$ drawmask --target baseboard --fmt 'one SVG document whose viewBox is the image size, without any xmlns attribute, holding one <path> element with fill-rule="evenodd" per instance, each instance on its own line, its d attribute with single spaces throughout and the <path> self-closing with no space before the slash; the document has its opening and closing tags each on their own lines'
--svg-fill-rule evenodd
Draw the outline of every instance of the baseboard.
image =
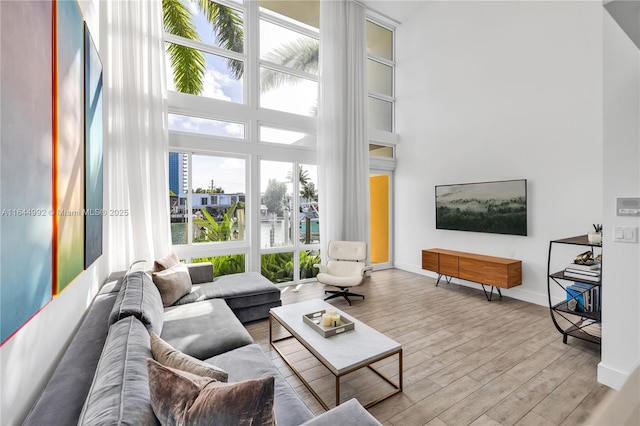
<svg viewBox="0 0 640 426">
<path fill-rule="evenodd" d="M 541 294 L 522 289 L 518 287 L 507 289 L 501 289 L 502 295 L 542 306 L 548 307 L 548 297 L 547 293 Z M 431 271 L 424 270 L 410 264 L 396 263 L 394 268 L 437 279 L 438 274 Z M 481 289 L 483 288 L 478 284 L 455 278 L 451 281 L 455 284 L 477 289 Z"/>
<path fill-rule="evenodd" d="M 640 422 L 640 401 L 638 398 L 640 391 L 640 367 L 636 367 L 634 371 L 629 374 L 625 374 L 617 370 L 609 368 L 601 363 L 598 366 L 598 381 L 609 386 L 609 385 L 602 380 L 611 380 L 612 384 L 619 384 L 622 379 L 624 384 L 619 387 L 617 391 L 610 391 L 595 409 L 590 417 L 584 424 L 588 426 L 612 425 L 631 426 L 637 426 Z"/>
<path fill-rule="evenodd" d="M 597 368 L 597 376 L 598 382 L 617 390 L 620 390 L 630 376 L 631 372 L 626 373 L 616 369 L 610 367 L 600 362 Z"/>
</svg>

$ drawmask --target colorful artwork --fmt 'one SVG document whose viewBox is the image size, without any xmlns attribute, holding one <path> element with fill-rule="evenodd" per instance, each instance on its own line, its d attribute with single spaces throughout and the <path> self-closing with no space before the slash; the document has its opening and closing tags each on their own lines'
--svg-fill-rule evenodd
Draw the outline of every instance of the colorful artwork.
<svg viewBox="0 0 640 426">
<path fill-rule="evenodd" d="M 0 0 L 0 85 L 1 89 L 0 98 L 0 191 L 0 342 L 4 342 L 45 305 L 52 298 L 52 287 L 54 203 L 52 195 L 53 145 L 53 120 L 52 69 L 53 65 L 52 26 L 52 2 L 5 2 Z"/>
<path fill-rule="evenodd" d="M 84 270 L 84 160 L 83 75 L 83 17 L 76 1 L 57 1 L 56 5 L 57 23 L 57 53 L 56 57 L 57 63 L 56 73 L 57 85 L 56 93 L 57 101 L 57 132 L 54 156 L 55 160 L 57 239 L 57 278 L 55 292 L 59 293 Z"/>
<path fill-rule="evenodd" d="M 88 28 L 85 22 L 84 31 L 84 94 L 85 132 L 85 255 L 84 260 L 86 269 L 102 254 L 103 216 L 103 138 L 102 115 L 102 64 Z"/>
</svg>

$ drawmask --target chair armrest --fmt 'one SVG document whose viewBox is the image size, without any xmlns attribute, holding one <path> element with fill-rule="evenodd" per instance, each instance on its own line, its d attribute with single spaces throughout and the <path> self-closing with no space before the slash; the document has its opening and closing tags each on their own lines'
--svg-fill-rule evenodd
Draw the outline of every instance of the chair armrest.
<svg viewBox="0 0 640 426">
<path fill-rule="evenodd" d="M 210 282 L 214 281 L 214 273 L 213 264 L 210 262 L 202 262 L 198 263 L 191 263 L 185 264 L 188 268 L 192 283 L 193 284 L 198 284 Z"/>
<path fill-rule="evenodd" d="M 362 277 L 366 277 L 365 276 L 368 272 L 372 272 L 373 268 L 373 266 L 371 265 L 367 266 L 363 266 L 361 269 L 360 273 Z"/>
<path fill-rule="evenodd" d="M 326 265 L 320 264 L 314 264 L 313 266 L 314 268 L 318 268 L 320 273 L 325 273 L 327 272 Z"/>
<path fill-rule="evenodd" d="M 352 399 L 340 405 L 339 405 L 304 423 L 302 426 L 333 426 L 337 425 L 344 426 L 381 426 L 381 423 L 376 420 L 356 399 Z"/>
</svg>

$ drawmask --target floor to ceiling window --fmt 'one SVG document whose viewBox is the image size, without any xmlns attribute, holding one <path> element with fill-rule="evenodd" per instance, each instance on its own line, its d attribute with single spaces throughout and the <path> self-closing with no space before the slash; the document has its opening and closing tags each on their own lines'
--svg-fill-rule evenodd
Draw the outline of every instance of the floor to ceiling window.
<svg viewBox="0 0 640 426">
<path fill-rule="evenodd" d="M 174 250 L 184 259 L 190 261 L 213 261 L 217 275 L 243 271 L 260 271 L 275 283 L 299 282 L 314 277 L 317 271 L 312 265 L 319 262 L 319 229 L 321 225 L 317 194 L 316 146 L 318 77 L 319 1 L 220 0 L 203 2 L 192 0 L 163 0 L 167 68 L 169 144 L 169 192 Z M 394 86 L 393 26 L 380 17 L 370 15 L 367 26 L 371 169 L 390 171 L 395 167 Z M 382 240 L 387 244 L 385 265 L 392 265 L 391 226 Z M 386 217 L 390 217 L 392 205 L 388 203 Z"/>
<path fill-rule="evenodd" d="M 319 248 L 316 157 L 316 126 L 318 71 L 319 1 L 220 1 L 164 0 L 165 45 L 167 54 L 168 118 L 170 136 L 169 183 L 173 245 L 180 257 L 189 261 L 213 261 L 216 275 L 250 270 L 260 271 L 275 283 L 297 282 L 313 276 Z"/>
</svg>

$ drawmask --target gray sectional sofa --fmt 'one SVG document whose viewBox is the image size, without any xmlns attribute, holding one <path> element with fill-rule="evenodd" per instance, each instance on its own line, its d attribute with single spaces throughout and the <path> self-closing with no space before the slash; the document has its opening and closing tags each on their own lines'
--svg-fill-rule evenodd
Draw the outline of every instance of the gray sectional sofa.
<svg viewBox="0 0 640 426">
<path fill-rule="evenodd" d="M 189 266 L 189 274 L 194 284 L 191 292 L 171 306 L 164 308 L 160 295 L 149 274 L 135 265 L 112 286 L 104 286 L 94 300 L 47 385 L 25 420 L 24 425 L 152 425 L 160 424 L 151 405 L 147 361 L 153 357 L 149 333 L 154 332 L 164 341 L 180 351 L 226 371 L 229 383 L 272 377 L 274 390 L 273 411 L 278 425 L 380 425 L 356 400 L 351 400 L 315 418 L 264 352 L 252 339 L 242 323 L 266 317 L 271 306 L 280 306 L 280 291 L 261 275 L 249 273 L 214 279 L 211 264 Z"/>
</svg>

